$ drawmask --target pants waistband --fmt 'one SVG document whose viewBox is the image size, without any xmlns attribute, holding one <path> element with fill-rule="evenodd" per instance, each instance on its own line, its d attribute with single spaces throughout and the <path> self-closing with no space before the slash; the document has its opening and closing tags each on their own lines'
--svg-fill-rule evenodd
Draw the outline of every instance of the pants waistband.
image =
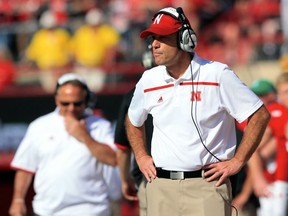
<svg viewBox="0 0 288 216">
<path fill-rule="evenodd" d="M 164 170 L 160 168 L 156 168 L 157 172 L 157 177 L 159 178 L 163 178 L 175 180 L 182 180 L 188 178 L 198 178 L 202 177 L 202 170 L 192 171 L 172 171 Z"/>
</svg>

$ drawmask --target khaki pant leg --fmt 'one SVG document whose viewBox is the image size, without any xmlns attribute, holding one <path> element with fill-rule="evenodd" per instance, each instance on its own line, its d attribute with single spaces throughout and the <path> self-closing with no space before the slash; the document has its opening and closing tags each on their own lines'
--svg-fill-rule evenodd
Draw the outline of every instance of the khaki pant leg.
<svg viewBox="0 0 288 216">
<path fill-rule="evenodd" d="M 147 216 L 147 209 L 146 192 L 146 184 L 147 184 L 145 180 L 142 180 L 141 184 L 139 186 L 137 195 L 139 200 L 139 206 L 140 216 Z"/>
<path fill-rule="evenodd" d="M 227 182 L 219 187 L 214 186 L 216 182 L 208 182 L 204 179 L 200 178 L 194 178 L 182 180 L 175 180 L 156 178 L 151 183 L 147 183 L 146 189 L 147 201 L 147 216 L 231 216 L 231 206 L 230 206 L 232 195 L 230 181 Z"/>
</svg>

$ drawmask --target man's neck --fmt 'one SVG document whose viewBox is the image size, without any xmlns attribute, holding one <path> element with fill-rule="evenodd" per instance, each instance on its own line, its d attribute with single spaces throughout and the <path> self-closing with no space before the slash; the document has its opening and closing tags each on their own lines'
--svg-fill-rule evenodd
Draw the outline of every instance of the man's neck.
<svg viewBox="0 0 288 216">
<path fill-rule="evenodd" d="M 191 63 L 192 58 L 193 60 L 194 54 L 192 53 L 185 53 L 185 54 L 181 56 L 181 60 L 178 61 L 178 64 L 173 65 L 169 66 L 166 67 L 167 72 L 175 79 L 178 79 L 184 74 Z"/>
</svg>

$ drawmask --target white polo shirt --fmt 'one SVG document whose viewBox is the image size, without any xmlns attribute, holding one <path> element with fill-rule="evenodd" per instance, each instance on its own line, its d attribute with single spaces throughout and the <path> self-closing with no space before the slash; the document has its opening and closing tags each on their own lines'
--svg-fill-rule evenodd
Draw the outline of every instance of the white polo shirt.
<svg viewBox="0 0 288 216">
<path fill-rule="evenodd" d="M 209 61 L 201 58 L 195 54 L 190 66 L 187 69 L 183 76 L 176 80 L 167 73 L 165 66 L 158 66 L 144 72 L 136 87 L 128 112 L 129 118 L 132 124 L 137 127 L 142 126 L 147 117 L 148 113 L 152 113 L 154 128 L 151 153 L 156 167 L 162 167 L 163 169 L 181 171 L 189 171 L 198 170 L 204 165 L 218 161 L 212 154 L 222 160 L 230 159 L 234 155 L 236 144 L 235 119 L 241 123 L 262 106 L 262 102 L 235 74 L 227 65 L 217 62 Z"/>
<path fill-rule="evenodd" d="M 26 134 L 17 151 L 11 165 L 14 168 L 26 171 L 31 173 L 35 173 L 34 186 L 36 194 L 33 200 L 33 208 L 36 213 L 42 216 L 75 215 L 92 216 L 101 215 L 109 215 L 109 197 L 111 194 L 113 199 L 121 196 L 120 180 L 115 168 L 103 164 L 97 161 L 92 155 L 84 143 L 80 142 L 66 132 L 63 117 L 58 114 L 58 110 L 54 111 L 37 119 L 30 124 Z M 113 139 L 113 132 L 109 122 L 101 118 L 94 116 L 90 116 L 85 119 L 87 127 L 91 135 L 98 141 L 109 145 L 116 150 Z M 109 194 L 111 192 L 109 188 L 113 188 L 114 192 Z"/>
</svg>

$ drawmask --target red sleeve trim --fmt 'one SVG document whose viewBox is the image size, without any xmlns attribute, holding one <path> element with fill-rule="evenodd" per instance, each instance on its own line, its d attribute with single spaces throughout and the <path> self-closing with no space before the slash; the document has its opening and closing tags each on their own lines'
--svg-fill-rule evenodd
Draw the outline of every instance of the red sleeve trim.
<svg viewBox="0 0 288 216">
<path fill-rule="evenodd" d="M 117 147 L 118 148 L 126 151 L 131 150 L 131 147 L 127 146 L 124 146 L 120 144 L 116 143 L 115 144 Z"/>
<path fill-rule="evenodd" d="M 180 85 L 200 85 L 215 86 L 220 86 L 220 84 L 215 82 L 182 82 L 184 83 L 180 83 Z"/>
<path fill-rule="evenodd" d="M 175 85 L 173 84 L 169 84 L 167 85 L 161 86 L 150 88 L 144 90 L 144 94 L 145 93 L 153 91 L 167 88 L 172 87 Z"/>
<path fill-rule="evenodd" d="M 220 84 L 215 82 L 184 82 L 180 84 L 180 86 L 189 85 L 199 85 L 214 86 L 220 86 Z M 151 88 L 144 89 L 144 93 L 145 93 L 158 90 L 172 87 L 175 85 L 173 84 L 166 84 L 168 85 L 159 86 Z"/>
<path fill-rule="evenodd" d="M 19 167 L 13 166 L 11 164 L 10 168 L 11 166 L 11 169 L 17 170 L 32 174 L 33 174 L 34 176 L 35 172 L 24 169 Z"/>
</svg>

